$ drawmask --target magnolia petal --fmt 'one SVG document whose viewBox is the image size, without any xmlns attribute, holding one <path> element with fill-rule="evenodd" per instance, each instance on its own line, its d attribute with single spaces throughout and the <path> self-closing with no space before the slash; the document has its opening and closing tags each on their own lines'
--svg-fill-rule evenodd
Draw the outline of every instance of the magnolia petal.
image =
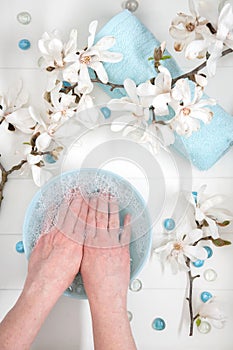
<svg viewBox="0 0 233 350">
<path fill-rule="evenodd" d="M 132 101 L 133 103 L 138 104 L 139 104 L 139 99 L 137 95 L 137 89 L 136 84 L 133 80 L 129 79 L 126 79 L 124 82 L 124 87 L 128 95 Z"/>
<path fill-rule="evenodd" d="M 206 216 L 205 219 L 208 224 L 208 228 L 211 236 L 215 239 L 219 238 L 219 234 L 218 227 L 215 221 L 210 218 Z"/>
<path fill-rule="evenodd" d="M 183 249 L 184 250 L 184 254 L 192 261 L 200 260 L 204 260 L 207 259 L 208 255 L 206 250 L 202 247 L 198 246 L 190 246 L 186 245 Z"/>
<path fill-rule="evenodd" d="M 225 221 L 231 221 L 233 218 L 233 213 L 225 209 L 221 208 L 211 208 L 210 210 L 206 212 L 206 215 L 210 217 L 215 219 L 218 223 L 221 223 Z"/>
<path fill-rule="evenodd" d="M 30 134 L 33 132 L 33 128 L 35 127 L 35 122 L 32 118 L 29 112 L 28 108 L 22 108 L 8 115 L 6 119 L 8 123 L 9 123 L 13 124 L 16 128 L 23 132 L 23 133 Z"/>
<path fill-rule="evenodd" d="M 100 50 L 100 51 L 107 50 L 113 46 L 115 44 L 116 40 L 113 36 L 106 36 L 102 38 L 93 46 L 93 49 Z"/>
<path fill-rule="evenodd" d="M 204 212 L 210 209 L 215 206 L 223 203 L 223 202 L 226 198 L 226 196 L 220 195 L 215 195 L 207 197 L 204 201 L 200 199 L 200 209 Z"/>
<path fill-rule="evenodd" d="M 208 45 L 205 40 L 195 40 L 193 41 L 187 45 L 185 52 L 185 57 L 188 59 L 192 60 L 196 58 L 199 54 L 201 52 L 207 48 L 208 46 Z"/>
<path fill-rule="evenodd" d="M 233 18 L 232 5 L 229 3 L 227 3 L 222 9 L 219 16 L 218 25 L 217 37 L 219 38 L 220 36 L 221 40 L 225 40 L 225 39 L 227 35 L 233 28 Z"/>
<path fill-rule="evenodd" d="M 175 26 L 171 26 L 169 30 L 170 35 L 174 38 L 174 39 L 183 41 L 183 40 L 187 39 L 188 35 L 189 37 L 189 32 L 183 29 L 180 29 Z"/>
<path fill-rule="evenodd" d="M 222 321 L 225 320 L 225 316 L 223 312 L 221 311 L 219 303 L 217 302 L 215 298 L 211 298 L 210 300 L 203 304 L 200 310 L 199 309 L 199 314 L 201 317 L 210 318 L 210 319 Z"/>
<path fill-rule="evenodd" d="M 157 127 L 162 137 L 162 141 L 164 145 L 164 146 L 168 146 L 174 143 L 175 141 L 175 137 L 174 133 L 169 126 L 165 125 L 159 125 L 158 123 Z"/>
<path fill-rule="evenodd" d="M 102 83 L 106 84 L 108 81 L 108 75 L 102 63 L 100 62 L 95 62 L 88 65 L 94 70 L 95 70 L 96 73 L 98 77 L 101 81 Z"/>
<path fill-rule="evenodd" d="M 40 187 L 46 183 L 52 176 L 53 175 L 49 172 L 36 165 L 34 165 L 31 167 L 33 179 L 35 183 L 38 187 Z"/>
<path fill-rule="evenodd" d="M 43 151 L 47 149 L 49 146 L 52 140 L 51 136 L 46 132 L 43 133 L 37 137 L 36 142 L 36 146 L 39 151 Z"/>
<path fill-rule="evenodd" d="M 70 32 L 70 38 L 68 42 L 65 46 L 64 51 L 64 55 L 67 56 L 67 54 L 71 53 L 75 51 L 76 51 L 77 45 L 77 31 L 78 30 L 74 29 Z"/>
<path fill-rule="evenodd" d="M 140 96 L 152 96 L 156 94 L 156 89 L 155 85 L 154 85 L 149 82 L 147 82 L 140 84 L 137 88 L 137 94 Z"/>
<path fill-rule="evenodd" d="M 135 117 L 134 117 L 130 114 L 126 114 L 128 115 L 123 115 L 117 118 L 112 122 L 111 126 L 111 130 L 115 132 L 121 131 L 121 130 L 127 126 L 128 126 L 129 123 L 134 122 L 135 122 Z"/>
<path fill-rule="evenodd" d="M 208 109 L 200 108 L 193 108 L 191 109 L 190 118 L 194 118 L 200 120 L 206 124 L 210 122 L 212 120 L 213 116 L 213 112 Z"/>
<path fill-rule="evenodd" d="M 34 165 L 40 163 L 40 162 L 42 159 L 43 158 L 39 155 L 33 156 L 35 155 L 29 154 L 27 154 L 27 161 L 30 165 Z M 30 150 L 31 152 L 31 149 Z"/>
<path fill-rule="evenodd" d="M 137 105 L 128 101 L 124 99 L 113 99 L 108 102 L 108 107 L 113 111 L 122 111 L 136 113 L 137 109 Z"/>
<path fill-rule="evenodd" d="M 193 230 L 187 234 L 184 240 L 185 244 L 192 244 L 198 241 L 203 237 L 203 233 L 201 229 L 195 229 Z"/>
<path fill-rule="evenodd" d="M 100 54 L 100 61 L 105 62 L 115 63 L 120 62 L 123 58 L 123 54 L 109 51 L 101 51 Z"/>
<path fill-rule="evenodd" d="M 88 50 L 94 43 L 95 35 L 98 23 L 98 21 L 94 20 L 96 21 L 92 21 L 89 26 L 89 32 L 90 34 L 88 38 Z"/>
</svg>

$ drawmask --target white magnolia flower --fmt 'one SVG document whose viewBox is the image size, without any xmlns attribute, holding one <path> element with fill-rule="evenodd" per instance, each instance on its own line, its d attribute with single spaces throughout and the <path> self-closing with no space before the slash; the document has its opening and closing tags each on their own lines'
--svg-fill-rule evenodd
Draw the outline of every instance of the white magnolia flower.
<svg viewBox="0 0 233 350">
<path fill-rule="evenodd" d="M 195 85 L 192 93 L 190 84 L 187 79 L 179 79 L 176 84 L 172 91 L 172 96 L 173 100 L 169 103 L 175 112 L 175 116 L 170 120 L 170 124 L 173 130 L 174 130 L 180 135 L 190 136 L 193 131 L 199 130 L 200 126 L 200 121 L 206 124 L 210 122 L 213 116 L 213 112 L 205 106 L 216 104 L 215 100 L 211 99 L 202 99 L 203 91 L 202 87 Z"/>
<path fill-rule="evenodd" d="M 180 270 L 185 270 L 185 271 L 189 270 L 187 263 L 187 259 L 188 257 L 191 261 L 195 261 L 199 259 L 203 260 L 207 259 L 207 251 L 202 247 L 198 245 L 192 245 L 196 242 L 200 240 L 203 236 L 203 232 L 199 229 L 195 229 L 185 235 L 180 232 L 176 233 L 176 238 L 170 241 L 164 245 L 155 249 L 154 252 L 159 253 L 162 263 L 170 262 L 173 273 L 177 273 Z"/>
<path fill-rule="evenodd" d="M 225 198 L 223 195 L 208 195 L 204 193 L 206 189 L 207 185 L 203 185 L 199 190 L 196 197 L 192 196 L 190 200 L 195 212 L 195 219 L 201 226 L 204 222 L 209 225 L 202 228 L 206 236 L 211 236 L 215 239 L 219 238 L 218 224 L 233 220 L 233 214 L 226 209 L 221 207 L 221 204 L 224 202 Z"/>
<path fill-rule="evenodd" d="M 78 85 L 80 93 L 90 93 L 92 89 L 92 85 L 88 70 L 90 68 L 95 71 L 96 74 L 102 83 L 106 84 L 108 81 L 108 76 L 102 62 L 107 62 L 114 63 L 118 62 L 122 60 L 122 54 L 108 51 L 115 43 L 115 38 L 111 36 L 107 36 L 102 38 L 95 44 L 95 36 L 98 23 L 97 21 L 90 22 L 89 30 L 90 34 L 88 38 L 88 44 L 86 49 L 81 50 L 76 53 L 72 53 L 65 58 L 65 62 L 74 62 L 64 73 L 65 80 L 70 82 L 74 82 L 78 81 Z"/>
<path fill-rule="evenodd" d="M 52 177 L 52 174 L 48 171 L 45 168 L 44 170 L 43 157 L 40 155 L 33 155 L 29 153 L 26 158 L 28 164 L 31 169 L 33 179 L 35 183 L 38 187 L 40 187 Z M 31 147 L 30 150 L 31 152 Z"/>
<path fill-rule="evenodd" d="M 56 123 L 60 125 L 61 125 L 68 120 L 73 117 L 77 108 L 76 97 L 76 96 L 60 92 L 62 87 L 62 83 L 60 83 L 56 85 L 56 86 L 50 93 L 50 100 L 52 100 L 48 102 L 45 98 L 45 102 L 47 102 L 47 106 L 49 111 L 49 117 L 52 123 Z"/>
<path fill-rule="evenodd" d="M 172 78 L 170 72 L 164 67 L 160 65 L 158 69 L 159 69 L 159 73 L 156 78 L 153 85 L 151 82 L 142 83 L 137 87 L 137 92 L 141 99 L 143 105 L 148 106 L 154 106 L 153 111 L 154 109 L 155 116 L 162 116 L 169 115 L 168 104 L 171 100 L 171 90 Z"/>
<path fill-rule="evenodd" d="M 191 14 L 192 15 L 188 15 L 183 13 L 179 13 L 176 18 L 172 22 L 172 24 L 169 30 L 170 34 L 176 41 L 174 47 L 176 51 L 181 51 L 186 48 L 188 44 L 194 40 L 198 39 L 202 39 L 201 33 L 202 29 L 208 21 L 204 19 L 200 19 L 200 17 L 196 7 L 197 7 L 194 0 L 189 0 L 189 6 Z M 200 56 L 203 57 L 205 56 L 205 52 L 200 52 Z"/>
<path fill-rule="evenodd" d="M 150 146 L 151 150 L 154 155 L 158 154 L 161 148 L 161 147 L 165 147 L 169 146 L 175 142 L 175 138 L 174 133 L 170 127 L 169 125 L 164 124 L 157 122 L 152 122 L 151 124 L 147 126 L 143 135 L 140 140 L 141 143 L 145 143 Z"/>
<path fill-rule="evenodd" d="M 200 53 L 204 50 L 208 51 L 209 55 L 210 55 L 207 62 L 207 69 L 210 76 L 215 75 L 217 63 L 218 59 L 222 56 L 222 52 L 225 46 L 229 48 L 233 49 L 233 12 L 231 4 L 226 3 L 223 7 L 219 15 L 217 23 L 216 28 L 213 27 L 211 31 L 206 27 L 202 31 L 203 39 L 199 40 L 195 40 L 188 45 L 185 54 L 187 59 L 193 59 L 199 57 Z"/>
<path fill-rule="evenodd" d="M 43 55 L 40 60 L 40 64 L 41 68 L 45 68 L 49 73 L 49 77 L 47 90 L 50 91 L 54 88 L 57 80 L 62 80 L 62 76 L 63 72 L 67 65 L 65 58 L 69 55 L 74 54 L 77 50 L 77 30 L 73 29 L 70 34 L 70 37 L 68 42 L 64 44 L 61 39 L 58 31 L 54 31 L 53 33 L 49 33 L 45 32 L 40 40 L 39 39 L 38 46 L 40 51 Z"/>
<path fill-rule="evenodd" d="M 28 95 L 23 89 L 22 85 L 22 80 L 13 86 L 9 88 L 8 92 L 4 95 L 0 95 L 0 125 L 4 126 L 12 131 L 12 126 L 10 129 L 9 125 L 13 126 L 13 129 L 17 129 L 24 133 L 31 134 L 35 125 L 35 121 L 32 119 L 28 109 L 25 105 L 28 101 Z"/>
<path fill-rule="evenodd" d="M 108 102 L 108 106 L 111 110 L 116 111 L 123 111 L 122 116 L 118 117 L 113 121 L 111 126 L 111 130 L 117 132 L 123 130 L 123 135 L 128 135 L 129 133 L 133 133 L 138 132 L 140 139 L 143 135 L 150 117 L 149 105 L 145 101 L 144 97 L 138 96 L 137 92 L 137 88 L 135 82 L 130 79 L 126 79 L 124 82 L 124 87 L 126 91 L 128 96 L 124 97 L 120 99 L 114 99 Z"/>
<path fill-rule="evenodd" d="M 217 301 L 216 302 L 216 298 L 212 298 L 207 301 L 208 302 L 203 303 L 198 313 L 201 320 L 210 320 L 213 326 L 217 328 L 223 328 L 224 325 L 226 320 L 226 316 L 225 315 L 221 309 L 221 307 Z"/>
</svg>

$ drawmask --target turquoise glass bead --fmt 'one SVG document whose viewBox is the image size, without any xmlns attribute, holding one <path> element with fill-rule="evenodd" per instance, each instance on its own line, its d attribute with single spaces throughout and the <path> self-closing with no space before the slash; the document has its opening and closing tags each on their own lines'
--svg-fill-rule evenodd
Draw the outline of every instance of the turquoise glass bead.
<svg viewBox="0 0 233 350">
<path fill-rule="evenodd" d="M 24 253 L 24 246 L 23 241 L 19 241 L 18 243 L 17 241 L 15 248 L 18 253 Z"/>
<path fill-rule="evenodd" d="M 71 87 L 71 83 L 67 81 L 63 81 L 63 86 L 66 87 Z"/>
<path fill-rule="evenodd" d="M 56 161 L 54 157 L 50 154 L 46 154 L 44 157 L 44 160 L 48 163 L 52 164 L 56 163 Z"/>
<path fill-rule="evenodd" d="M 212 298 L 212 294 L 209 292 L 205 291 L 201 293 L 201 299 L 204 303 L 208 301 L 208 300 Z"/>
<path fill-rule="evenodd" d="M 28 50 L 31 46 L 31 44 L 29 40 L 27 39 L 21 39 L 18 44 L 19 48 L 22 50 Z"/>
<path fill-rule="evenodd" d="M 198 193 L 194 191 L 193 190 L 192 194 L 195 201 L 196 204 L 197 202 L 197 197 Z"/>
<path fill-rule="evenodd" d="M 193 265 L 198 268 L 203 266 L 205 261 L 203 260 L 198 260 L 191 263 L 193 264 Z"/>
<path fill-rule="evenodd" d="M 164 320 L 161 318 L 155 318 L 153 322 L 152 323 L 152 328 L 155 330 L 161 331 L 165 329 L 166 325 Z"/>
<path fill-rule="evenodd" d="M 103 107 L 100 109 L 105 119 L 106 119 L 110 118 L 111 114 L 111 110 L 107 107 Z"/>
<path fill-rule="evenodd" d="M 213 252 L 212 248 L 211 248 L 208 246 L 204 246 L 204 248 L 207 252 L 208 256 L 208 258 L 211 258 L 213 254 Z"/>
<path fill-rule="evenodd" d="M 169 231 L 172 231 L 175 227 L 175 223 L 174 219 L 170 218 L 168 218 L 164 220 L 163 224 L 165 229 Z"/>
</svg>

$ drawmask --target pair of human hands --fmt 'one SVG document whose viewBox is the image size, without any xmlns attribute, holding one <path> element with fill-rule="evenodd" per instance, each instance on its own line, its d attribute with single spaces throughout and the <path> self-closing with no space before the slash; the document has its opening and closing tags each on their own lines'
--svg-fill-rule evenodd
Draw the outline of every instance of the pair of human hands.
<svg viewBox="0 0 233 350">
<path fill-rule="evenodd" d="M 113 295 L 125 300 L 130 277 L 130 258 L 129 253 L 130 231 L 130 217 L 127 213 L 124 220 L 124 229 L 119 236 L 120 225 L 119 218 L 119 207 L 116 199 L 109 196 L 100 195 L 87 198 L 78 193 L 69 202 L 65 201 L 61 204 L 56 225 L 52 227 L 48 233 L 42 234 L 33 250 L 29 261 L 27 283 L 32 283 L 35 279 L 39 280 L 41 285 L 46 286 L 50 297 L 62 294 L 64 290 L 68 288 L 79 271 L 81 272 L 87 294 L 89 301 L 106 298 L 111 301 Z"/>
</svg>

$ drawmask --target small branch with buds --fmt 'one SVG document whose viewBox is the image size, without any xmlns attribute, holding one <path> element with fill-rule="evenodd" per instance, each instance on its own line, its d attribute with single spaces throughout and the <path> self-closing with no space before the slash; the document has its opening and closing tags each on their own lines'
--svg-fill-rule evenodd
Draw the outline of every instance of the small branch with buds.
<svg viewBox="0 0 233 350">
<path fill-rule="evenodd" d="M 8 180 L 8 176 L 13 173 L 13 172 L 21 169 L 23 165 L 28 161 L 25 160 L 21 160 L 21 162 L 16 165 L 13 166 L 8 170 L 5 169 L 1 162 L 0 163 L 1 178 L 0 187 L 0 209 L 1 207 L 2 201 L 4 197 L 3 198 L 3 193 L 5 185 Z"/>
<path fill-rule="evenodd" d="M 190 269 L 190 260 L 191 259 L 187 258 L 186 264 L 189 269 L 188 273 L 189 283 L 189 289 L 188 296 L 186 299 L 188 302 L 189 306 L 190 324 L 189 336 L 192 336 L 193 334 L 194 323 L 198 315 L 194 316 L 193 307 L 193 283 L 195 279 L 200 277 L 200 275 L 197 275 L 193 276 Z"/>
</svg>

